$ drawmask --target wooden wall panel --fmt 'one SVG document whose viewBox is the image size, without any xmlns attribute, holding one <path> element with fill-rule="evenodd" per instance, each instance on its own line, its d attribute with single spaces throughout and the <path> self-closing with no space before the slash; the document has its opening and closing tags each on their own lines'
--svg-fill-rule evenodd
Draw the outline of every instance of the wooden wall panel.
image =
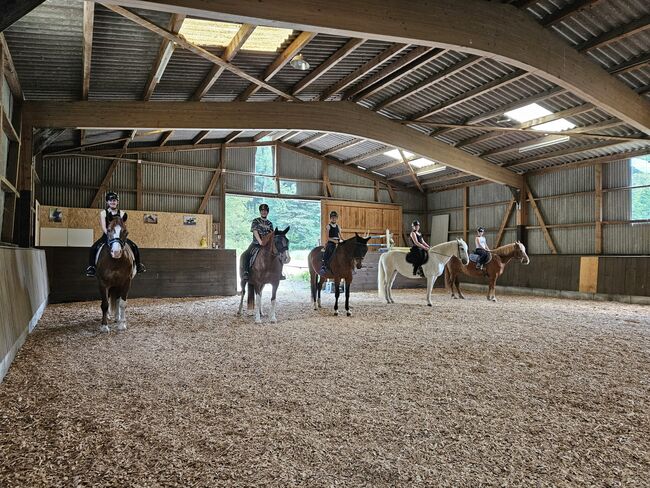
<svg viewBox="0 0 650 488">
<path fill-rule="evenodd" d="M 142 261 L 147 265 L 147 273 L 137 275 L 133 282 L 129 296 L 133 298 L 142 297 L 230 296 L 236 294 L 236 261 L 235 250 L 211 249 L 194 250 L 176 249 L 142 249 Z M 50 303 L 91 300 L 99 300 L 97 279 L 86 277 L 84 272 L 87 265 L 88 253 L 87 248 L 55 247 L 45 248 L 51 286 Z"/>
<path fill-rule="evenodd" d="M 329 213 L 333 210 L 339 214 L 339 221 L 344 239 L 351 237 L 356 232 L 363 235 L 367 231 L 374 235 L 384 235 L 387 228 L 394 235 L 395 245 L 403 245 L 401 236 L 402 232 L 402 206 L 394 204 L 387 204 L 330 200 L 323 199 L 321 203 L 321 217 L 322 221 L 321 242 L 326 242 L 325 227 L 329 219 Z M 383 243 L 384 239 L 372 239 L 371 243 L 376 244 Z M 377 247 L 372 247 L 373 251 L 377 251 Z"/>
<path fill-rule="evenodd" d="M 128 217 L 127 224 L 129 231 L 129 237 L 141 248 L 152 248 L 199 249 L 201 238 L 205 236 L 209 247 L 211 247 L 212 239 L 212 216 L 205 214 L 158 212 L 127 210 Z M 40 205 L 39 218 L 41 228 L 70 228 L 85 229 L 92 228 L 95 240 L 101 236 L 101 232 L 98 209 L 57 207 Z M 59 208 L 63 213 L 62 222 L 51 222 L 49 219 L 50 209 Z M 158 216 L 158 224 L 144 224 L 144 214 L 154 214 Z M 182 217 L 186 215 L 194 217 L 197 225 L 184 225 Z"/>
<path fill-rule="evenodd" d="M 35 326 L 47 303 L 48 286 L 45 253 L 41 250 L 0 247 L 0 381 L 2 380 L 18 350 L 22 345 L 30 329 Z"/>
</svg>

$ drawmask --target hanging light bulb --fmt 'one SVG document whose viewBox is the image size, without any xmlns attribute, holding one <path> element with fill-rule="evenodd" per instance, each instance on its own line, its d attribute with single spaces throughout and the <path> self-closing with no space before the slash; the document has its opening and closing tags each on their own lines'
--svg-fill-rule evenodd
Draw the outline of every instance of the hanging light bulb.
<svg viewBox="0 0 650 488">
<path fill-rule="evenodd" d="M 309 64 L 304 58 L 305 57 L 301 54 L 297 54 L 299 55 L 294 56 L 290 62 L 291 66 L 299 70 L 304 70 L 302 71 L 309 69 L 310 65 Z"/>
</svg>

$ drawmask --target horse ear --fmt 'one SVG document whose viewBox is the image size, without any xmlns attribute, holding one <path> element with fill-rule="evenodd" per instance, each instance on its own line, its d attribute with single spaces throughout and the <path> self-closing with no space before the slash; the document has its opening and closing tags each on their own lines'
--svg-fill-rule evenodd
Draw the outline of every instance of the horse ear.
<svg viewBox="0 0 650 488">
<path fill-rule="evenodd" d="M 288 226 L 283 232 L 282 230 L 282 234 L 287 234 L 290 229 L 290 226 Z"/>
<path fill-rule="evenodd" d="M 126 222 L 128 218 L 128 214 L 126 213 L 124 213 L 122 218 L 123 222 Z"/>
<path fill-rule="evenodd" d="M 106 221 L 109 222 L 111 222 L 113 218 L 113 214 L 111 213 L 107 213 L 106 217 Z"/>
<path fill-rule="evenodd" d="M 360 237 L 358 233 L 356 232 L 355 231 L 355 236 L 358 237 Z"/>
</svg>

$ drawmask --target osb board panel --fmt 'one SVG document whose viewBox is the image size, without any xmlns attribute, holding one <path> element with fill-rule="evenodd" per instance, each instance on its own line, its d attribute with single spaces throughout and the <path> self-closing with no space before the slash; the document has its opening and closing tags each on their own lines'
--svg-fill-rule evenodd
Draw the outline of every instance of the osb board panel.
<svg viewBox="0 0 650 488">
<path fill-rule="evenodd" d="M 329 220 L 330 211 L 336 211 L 339 216 L 338 222 L 341 227 L 343 239 L 351 237 L 356 233 L 363 234 L 367 232 L 373 235 L 384 235 L 387 228 L 391 231 L 396 245 L 401 245 L 402 211 L 401 205 L 345 201 L 321 200 L 321 215 L 322 221 L 321 242 L 326 242 L 325 226 Z M 384 239 L 372 239 L 369 243 L 376 244 L 384 243 Z M 371 251 L 377 250 L 377 247 L 371 247 Z"/>
<path fill-rule="evenodd" d="M 39 308 L 43 305 L 47 298 L 48 292 L 48 286 L 45 253 L 39 250 L 30 249 L 0 248 L 0 302 L 0 363 L 3 363 L 20 337 L 27 331 L 30 322 Z"/>
<path fill-rule="evenodd" d="M 236 294 L 236 256 L 234 250 L 212 249 L 142 249 L 142 259 L 147 267 L 147 273 L 135 275 L 128 298 L 146 297 L 230 296 Z M 58 247 L 45 247 L 51 284 L 50 303 L 92 300 L 99 300 L 98 284 L 96 279 L 86 277 L 84 271 L 87 264 L 87 252 L 86 248 Z"/>
<path fill-rule="evenodd" d="M 140 248 L 168 248 L 185 249 L 200 248 L 201 237 L 206 237 L 208 245 L 211 248 L 212 238 L 212 229 L 211 214 L 194 214 L 128 210 L 127 225 L 130 239 L 134 241 Z M 94 240 L 98 239 L 102 233 L 100 225 L 98 209 L 41 206 L 39 215 L 41 228 L 57 228 L 88 229 L 92 228 Z M 62 213 L 61 223 L 50 221 L 49 217 L 51 209 L 59 209 Z M 155 214 L 158 218 L 158 224 L 144 224 L 144 214 Z M 197 225 L 184 225 L 184 216 L 194 217 Z"/>
<path fill-rule="evenodd" d="M 587 293 L 597 293 L 598 271 L 598 265 L 599 257 L 581 257 L 580 264 L 580 272 L 579 291 Z"/>
</svg>

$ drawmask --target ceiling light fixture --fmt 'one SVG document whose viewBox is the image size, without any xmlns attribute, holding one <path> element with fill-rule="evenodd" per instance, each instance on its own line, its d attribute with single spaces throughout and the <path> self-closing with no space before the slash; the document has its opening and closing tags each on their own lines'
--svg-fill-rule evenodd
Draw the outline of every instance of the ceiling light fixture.
<svg viewBox="0 0 650 488">
<path fill-rule="evenodd" d="M 303 55 L 302 54 L 298 54 L 291 59 L 290 63 L 293 68 L 304 71 L 304 70 L 308 70 L 310 66 L 308 62 L 305 60 Z"/>
<path fill-rule="evenodd" d="M 428 168 L 424 168 L 423 170 L 419 171 L 416 172 L 416 176 L 420 176 L 429 174 L 442 171 L 446 169 L 446 166 L 437 164 L 436 165 Z"/>
<path fill-rule="evenodd" d="M 522 153 L 545 147 L 562 143 L 570 140 L 570 136 L 563 136 L 561 137 L 555 138 L 520 148 L 518 153 Z"/>
</svg>

